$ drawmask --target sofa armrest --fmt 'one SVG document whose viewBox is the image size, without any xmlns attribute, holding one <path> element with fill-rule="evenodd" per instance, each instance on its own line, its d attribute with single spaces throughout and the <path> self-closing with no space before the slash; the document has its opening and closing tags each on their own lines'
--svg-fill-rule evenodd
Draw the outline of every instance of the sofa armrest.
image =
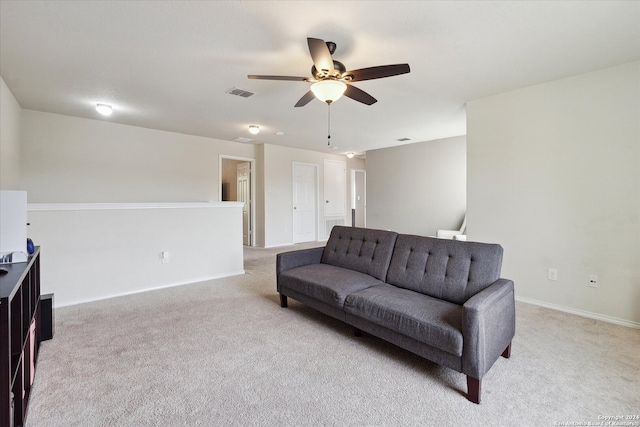
<svg viewBox="0 0 640 427">
<path fill-rule="evenodd" d="M 302 266 L 312 264 L 319 264 L 321 260 L 324 249 L 324 247 L 317 247 L 319 248 L 304 249 L 281 253 L 277 254 L 276 263 L 276 276 L 279 276 L 281 272 Z"/>
<path fill-rule="evenodd" d="M 464 344 L 463 350 L 462 371 L 467 375 L 477 379 L 481 379 L 510 344 L 515 334 L 515 309 L 514 286 L 513 280 L 499 279 L 490 286 L 469 299 L 463 306 L 463 322 L 462 329 Z"/>
</svg>

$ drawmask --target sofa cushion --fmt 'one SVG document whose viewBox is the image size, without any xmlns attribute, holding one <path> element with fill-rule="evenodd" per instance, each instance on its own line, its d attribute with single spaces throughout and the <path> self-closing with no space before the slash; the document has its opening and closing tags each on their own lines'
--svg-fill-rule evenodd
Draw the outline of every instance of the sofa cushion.
<svg viewBox="0 0 640 427">
<path fill-rule="evenodd" d="M 343 268 L 325 264 L 313 264 L 295 268 L 282 272 L 278 278 L 279 287 L 289 288 L 331 305 L 342 309 L 344 304 L 345 298 L 350 294 L 381 283 L 383 282 L 366 274 Z"/>
<path fill-rule="evenodd" d="M 367 274 L 381 280 L 385 280 L 387 272 L 397 235 L 395 232 L 354 227 L 334 226 L 324 250 L 321 262 Z"/>
<path fill-rule="evenodd" d="M 396 286 L 412 290 L 440 299 L 458 304 L 462 304 L 469 298 L 487 287 L 500 277 L 503 250 L 500 245 L 474 242 L 467 242 L 407 235 L 400 235 L 397 239 L 386 282 Z"/>
<path fill-rule="evenodd" d="M 381 284 L 352 294 L 347 297 L 345 303 L 345 312 L 400 333 L 456 356 L 461 356 L 463 347 L 462 326 L 462 306 L 440 300 L 408 290 L 385 284 Z"/>
</svg>

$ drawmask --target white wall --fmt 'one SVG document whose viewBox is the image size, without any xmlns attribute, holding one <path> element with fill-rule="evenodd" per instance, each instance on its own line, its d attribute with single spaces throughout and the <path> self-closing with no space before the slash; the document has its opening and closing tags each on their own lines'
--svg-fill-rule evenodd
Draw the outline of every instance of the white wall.
<svg viewBox="0 0 640 427">
<path fill-rule="evenodd" d="M 517 297 L 523 300 L 640 327 L 640 176 L 640 61 L 472 101 L 467 104 L 468 196 L 469 239 L 498 242 L 505 248 L 503 276 L 515 280 Z M 547 268 L 558 268 L 558 281 L 547 281 Z M 588 287 L 589 274 L 599 275 L 599 288 Z"/>
<path fill-rule="evenodd" d="M 17 190 L 21 189 L 20 180 L 20 152 L 21 130 L 21 115 L 22 109 L 6 85 L 3 79 L 0 76 L 0 190 Z"/>
<path fill-rule="evenodd" d="M 367 151 L 367 224 L 368 228 L 388 229 L 403 233 L 422 235 L 435 235 L 437 229 L 455 229 L 461 225 L 466 211 L 466 141 L 464 136 L 411 144 L 389 148 Z"/>
<path fill-rule="evenodd" d="M 324 196 L 323 188 L 324 164 L 325 159 L 342 161 L 346 163 L 347 190 L 345 203 L 349 206 L 350 194 L 350 187 L 348 183 L 351 169 L 364 169 L 364 160 L 356 158 L 348 159 L 344 156 L 327 154 L 311 151 L 272 145 L 263 145 L 259 156 L 262 160 L 264 169 L 262 176 L 263 181 L 263 197 L 259 196 L 259 204 L 264 207 L 264 216 L 263 233 L 258 240 L 260 246 L 271 247 L 293 244 L 293 213 L 292 198 L 293 190 L 292 167 L 293 162 L 298 162 L 314 164 L 318 166 L 318 206 L 319 210 L 318 227 L 318 240 L 326 239 L 324 228 L 323 204 Z M 347 212 L 345 225 L 350 223 L 350 213 Z"/>
<path fill-rule="evenodd" d="M 63 306 L 165 287 L 203 281 L 243 273 L 243 263 L 241 202 L 215 202 L 211 203 L 148 204 L 30 204 L 28 215 L 30 236 L 41 248 L 41 290 L 42 294 L 55 293 L 55 306 Z M 168 262 L 162 263 L 162 251 L 168 252 Z"/>
<path fill-rule="evenodd" d="M 29 110 L 24 110 L 22 118 L 22 181 L 29 195 L 29 203 L 180 202 L 219 201 L 219 154 L 254 157 L 254 146 L 207 138 L 86 119 Z"/>
</svg>

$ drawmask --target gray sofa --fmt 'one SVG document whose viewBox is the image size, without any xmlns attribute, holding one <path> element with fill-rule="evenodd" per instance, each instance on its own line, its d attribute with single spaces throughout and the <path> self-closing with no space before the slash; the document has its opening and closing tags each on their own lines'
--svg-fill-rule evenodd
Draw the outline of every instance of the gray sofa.
<svg viewBox="0 0 640 427">
<path fill-rule="evenodd" d="M 467 376 L 468 399 L 476 403 L 480 402 L 481 380 L 500 356 L 508 358 L 515 329 L 514 283 L 500 277 L 503 250 L 501 245 L 450 240 L 400 234 L 389 231 L 335 226 L 325 246 L 277 254 L 276 274 L 281 306 L 287 307 L 289 297 L 354 326 L 357 335 L 364 331 Z"/>
</svg>

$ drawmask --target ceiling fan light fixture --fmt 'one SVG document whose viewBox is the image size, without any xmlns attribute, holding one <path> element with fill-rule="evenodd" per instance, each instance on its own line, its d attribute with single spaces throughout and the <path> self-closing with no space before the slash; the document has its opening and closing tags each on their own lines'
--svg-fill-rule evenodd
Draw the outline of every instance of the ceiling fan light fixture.
<svg viewBox="0 0 640 427">
<path fill-rule="evenodd" d="M 251 134 L 255 135 L 259 133 L 260 131 L 260 129 L 258 125 L 250 125 L 248 129 Z"/>
<path fill-rule="evenodd" d="M 315 83 L 311 86 L 311 90 L 318 99 L 324 102 L 329 103 L 335 102 L 337 100 L 343 95 L 347 88 L 347 85 L 343 82 L 335 80 L 324 80 Z"/>
<path fill-rule="evenodd" d="M 97 104 L 96 107 L 96 111 L 101 114 L 107 116 L 111 115 L 112 113 L 112 108 L 110 105 L 104 104 Z"/>
</svg>

